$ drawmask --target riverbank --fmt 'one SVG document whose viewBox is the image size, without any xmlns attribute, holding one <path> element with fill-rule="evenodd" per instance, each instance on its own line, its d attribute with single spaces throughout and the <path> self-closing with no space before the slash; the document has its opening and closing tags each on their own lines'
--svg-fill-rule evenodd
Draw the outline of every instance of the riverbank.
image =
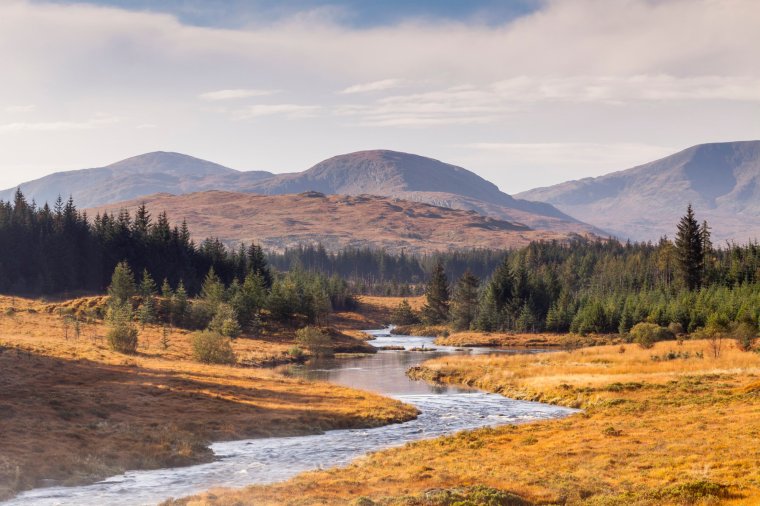
<svg viewBox="0 0 760 506">
<path fill-rule="evenodd" d="M 316 434 L 330 429 L 371 427 L 408 420 L 416 416 L 417 409 L 388 398 L 335 385 L 283 377 L 272 369 L 205 365 L 192 362 L 188 331 L 174 329 L 165 337 L 162 328 L 153 325 L 141 330 L 137 355 L 127 356 L 110 351 L 103 338 L 106 331 L 102 321 L 87 319 L 76 330 L 71 322 L 60 316 L 57 308 L 99 304 L 94 298 L 51 304 L 36 300 L 0 297 L 0 446 L 0 501 L 28 488 L 58 484 L 71 485 L 88 483 L 128 470 L 188 465 L 213 460 L 209 442 L 259 437 Z M 283 333 L 267 339 L 237 339 L 233 345 L 241 364 L 264 365 L 286 361 L 294 338 Z M 344 346 L 367 345 L 341 332 Z"/>
<path fill-rule="evenodd" d="M 602 346 L 552 354 L 442 357 L 427 362 L 410 373 L 416 377 L 446 384 L 466 384 L 513 397 L 583 407 L 585 412 L 564 419 L 465 432 L 373 454 L 346 468 L 306 473 L 282 484 L 206 494 L 189 500 L 185 504 L 452 504 L 443 496 L 476 494 L 476 487 L 486 487 L 487 494 L 512 494 L 521 498 L 498 504 L 550 504 L 635 505 L 674 504 L 757 504 L 760 500 L 760 378 L 760 354 L 741 351 L 724 341 L 720 357 L 714 358 L 708 341 L 686 341 L 683 345 L 664 341 L 647 351 L 635 345 Z"/>
</svg>

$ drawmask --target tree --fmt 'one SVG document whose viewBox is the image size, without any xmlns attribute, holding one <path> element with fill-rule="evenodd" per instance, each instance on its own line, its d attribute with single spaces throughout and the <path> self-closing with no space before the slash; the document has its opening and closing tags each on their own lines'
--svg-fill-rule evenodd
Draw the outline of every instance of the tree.
<svg viewBox="0 0 760 506">
<path fill-rule="evenodd" d="M 407 299 L 403 299 L 399 304 L 397 308 L 395 308 L 391 317 L 391 323 L 394 325 L 412 325 L 420 323 L 419 317 L 412 308 Z"/>
<path fill-rule="evenodd" d="M 696 220 L 691 203 L 687 208 L 687 213 L 681 219 L 678 225 L 675 243 L 678 261 L 681 273 L 686 287 L 690 290 L 698 289 L 701 285 L 703 276 L 704 255 L 703 248 L 703 236 L 701 228 Z"/>
<path fill-rule="evenodd" d="M 157 293 L 157 288 L 156 284 L 154 280 L 151 276 L 147 269 L 144 269 L 139 289 L 140 294 L 144 299 L 154 297 Z"/>
<path fill-rule="evenodd" d="M 467 330 L 471 327 L 476 318 L 479 304 L 478 291 L 480 280 L 469 271 L 468 269 L 458 280 L 453 291 L 453 296 L 451 302 L 451 312 L 452 324 L 456 330 Z"/>
<path fill-rule="evenodd" d="M 171 310 L 171 320 L 176 325 L 180 325 L 184 323 L 187 316 L 189 306 L 188 297 L 183 281 L 181 279 L 172 299 Z"/>
<path fill-rule="evenodd" d="M 134 276 L 130 267 L 126 262 L 120 262 L 115 268 L 111 279 L 111 283 L 108 290 L 108 293 L 111 299 L 111 304 L 120 305 L 128 303 L 135 294 L 136 290 Z"/>
<path fill-rule="evenodd" d="M 229 338 L 237 338 L 242 332 L 240 325 L 238 321 L 238 317 L 234 309 L 229 304 L 221 303 L 217 306 L 217 310 L 212 319 L 208 327 L 209 331 L 215 332 Z"/>
<path fill-rule="evenodd" d="M 224 301 L 225 295 L 225 287 L 216 273 L 213 267 L 211 267 L 208 272 L 204 280 L 201 290 L 201 297 L 211 313 L 215 313 L 218 306 Z"/>
<path fill-rule="evenodd" d="M 332 356 L 334 353 L 331 337 L 323 330 L 312 326 L 307 326 L 296 331 L 296 343 L 300 346 L 309 350 L 312 355 L 317 356 Z"/>
<path fill-rule="evenodd" d="M 252 243 L 248 250 L 248 264 L 249 272 L 260 276 L 263 282 L 264 287 L 268 290 L 272 287 L 272 281 L 273 283 L 272 275 L 262 248 L 258 245 Z"/>
<path fill-rule="evenodd" d="M 110 346 L 114 351 L 127 354 L 132 354 L 136 352 L 138 343 L 138 331 L 132 321 L 132 307 L 127 300 L 122 302 L 112 302 L 109 308 L 107 319 L 109 330 L 107 334 L 107 339 Z"/>
<path fill-rule="evenodd" d="M 422 310 L 422 318 L 428 324 L 440 324 L 446 322 L 449 316 L 449 291 L 447 277 L 442 262 L 439 260 L 434 267 L 431 273 L 426 290 L 426 303 Z"/>
<path fill-rule="evenodd" d="M 230 304 L 237 313 L 240 325 L 244 328 L 250 328 L 254 322 L 258 320 L 260 313 L 266 302 L 266 291 L 264 279 L 258 274 L 253 272 L 249 272 L 243 283 L 230 299 Z"/>
</svg>

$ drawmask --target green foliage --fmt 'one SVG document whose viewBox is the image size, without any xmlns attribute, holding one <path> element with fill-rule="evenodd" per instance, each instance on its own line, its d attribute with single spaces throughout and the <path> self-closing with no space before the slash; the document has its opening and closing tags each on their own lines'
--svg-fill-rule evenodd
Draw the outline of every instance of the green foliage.
<svg viewBox="0 0 760 506">
<path fill-rule="evenodd" d="M 217 310 L 208 326 L 208 330 L 226 337 L 234 339 L 240 335 L 242 331 L 239 323 L 237 314 L 234 308 L 228 304 L 221 303 L 217 306 Z"/>
<path fill-rule="evenodd" d="M 647 349 L 653 347 L 655 343 L 661 341 L 674 338 L 673 334 L 668 329 L 655 324 L 642 322 L 637 324 L 631 329 L 630 333 L 633 341 L 641 347 Z"/>
<path fill-rule="evenodd" d="M 697 288 L 702 284 L 702 280 L 704 273 L 704 253 L 703 248 L 704 244 L 709 243 L 709 232 L 705 230 L 706 238 L 703 234 L 703 231 L 696 219 L 692 207 L 690 203 L 687 208 L 687 213 L 681 219 L 678 225 L 677 230 L 675 244 L 680 271 L 686 286 L 689 290 L 693 290 Z"/>
<path fill-rule="evenodd" d="M 203 282 L 200 294 L 201 298 L 208 308 L 209 312 L 213 314 L 219 305 L 225 301 L 225 287 L 212 266 L 208 272 Z"/>
<path fill-rule="evenodd" d="M 457 330 L 466 330 L 470 328 L 476 320 L 479 303 L 479 288 L 480 280 L 467 270 L 459 279 L 454 288 L 451 303 L 451 317 L 453 327 Z"/>
<path fill-rule="evenodd" d="M 757 339 L 758 330 L 756 325 L 747 321 L 736 324 L 732 330 L 732 336 L 737 342 L 738 348 L 743 351 L 750 351 L 754 349 L 756 339 Z"/>
<path fill-rule="evenodd" d="M 234 352 L 232 348 L 230 338 L 213 331 L 208 330 L 193 333 L 191 336 L 191 341 L 194 359 L 198 362 L 212 364 L 234 364 L 236 360 Z"/>
<path fill-rule="evenodd" d="M 329 356 L 333 355 L 332 339 L 326 332 L 318 328 L 310 326 L 306 326 L 296 331 L 296 342 L 299 346 L 308 350 L 313 356 Z"/>
<path fill-rule="evenodd" d="M 442 262 L 438 262 L 433 269 L 430 276 L 425 293 L 426 299 L 426 303 L 421 312 L 422 320 L 429 325 L 433 325 L 445 323 L 449 317 L 449 293 L 448 282 Z"/>
<path fill-rule="evenodd" d="M 115 303 L 113 301 L 109 308 L 107 319 L 109 329 L 106 337 L 110 347 L 115 351 L 127 354 L 135 354 L 138 344 L 138 331 L 132 321 L 133 316 L 131 306 L 129 302 Z"/>
<path fill-rule="evenodd" d="M 117 305 L 122 305 L 129 302 L 136 293 L 136 289 L 134 275 L 128 263 L 126 262 L 119 262 L 116 266 L 113 272 L 110 285 L 108 289 L 108 293 L 111 298 L 111 303 Z"/>
<path fill-rule="evenodd" d="M 394 310 L 391 316 L 391 324 L 403 326 L 408 325 L 412 325 L 420 323 L 421 321 L 417 313 L 412 308 L 408 301 L 404 298 Z"/>
</svg>

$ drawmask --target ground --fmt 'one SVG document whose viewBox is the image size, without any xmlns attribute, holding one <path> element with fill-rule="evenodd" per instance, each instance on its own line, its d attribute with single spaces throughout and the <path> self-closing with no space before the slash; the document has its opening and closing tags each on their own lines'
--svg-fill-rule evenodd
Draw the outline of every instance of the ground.
<svg viewBox="0 0 760 506">
<path fill-rule="evenodd" d="M 181 501 L 187 504 L 367 504 L 579 504 L 604 505 L 697 504 L 759 504 L 760 496 L 760 354 L 740 351 L 732 342 L 724 342 L 718 358 L 707 341 L 663 342 L 647 350 L 632 344 L 592 347 L 566 352 L 513 356 L 463 356 L 438 358 L 410 371 L 410 375 L 422 380 L 470 385 L 516 398 L 542 401 L 580 408 L 584 411 L 564 419 L 465 432 L 372 454 L 345 468 L 306 473 L 284 483 L 235 491 L 216 491 Z"/>
<path fill-rule="evenodd" d="M 79 333 L 60 313 L 71 311 L 84 313 L 104 302 L 99 296 L 52 303 L 27 299 L 0 297 L 0 496 L 0 500 L 28 488 L 56 483 L 71 484 L 87 483 L 126 470 L 183 465 L 211 460 L 212 456 L 207 444 L 214 440 L 314 433 L 334 428 L 367 427 L 406 420 L 416 415 L 416 410 L 391 399 L 330 384 L 288 378 L 268 368 L 201 365 L 192 361 L 188 332 L 175 329 L 168 335 L 168 347 L 162 343 L 162 327 L 148 326 L 140 332 L 138 355 L 128 356 L 109 351 L 103 337 L 106 331 L 102 321 L 91 319 L 79 325 Z M 239 338 L 233 344 L 240 361 L 248 365 L 272 364 L 282 360 L 293 345 L 293 331 L 282 330 L 256 339 Z M 347 312 L 329 324 L 343 326 L 332 330 L 346 348 L 367 346 L 347 335 L 373 320 Z"/>
</svg>

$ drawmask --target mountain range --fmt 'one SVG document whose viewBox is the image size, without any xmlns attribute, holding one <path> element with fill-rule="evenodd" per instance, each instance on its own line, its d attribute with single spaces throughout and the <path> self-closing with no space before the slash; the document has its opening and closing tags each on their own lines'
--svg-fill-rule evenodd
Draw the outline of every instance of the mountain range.
<svg viewBox="0 0 760 506">
<path fill-rule="evenodd" d="M 26 196 L 40 203 L 53 202 L 60 194 L 65 198 L 71 195 L 79 207 L 91 208 L 157 193 L 183 194 L 215 190 L 271 195 L 294 194 L 310 191 L 333 195 L 357 195 L 368 194 L 402 199 L 457 209 L 470 210 L 499 219 L 523 224 L 535 229 L 585 234 L 602 232 L 565 214 L 548 204 L 515 199 L 499 190 L 494 184 L 463 168 L 421 156 L 386 150 L 373 150 L 340 155 L 324 161 L 303 172 L 277 175 L 261 171 L 240 171 L 178 153 L 157 152 L 136 156 L 105 167 L 57 173 L 19 185 Z M 16 189 L 0 191 L 0 199 L 9 200 Z"/>
<path fill-rule="evenodd" d="M 740 141 L 697 145 L 656 161 L 599 177 L 582 179 L 520 193 L 517 197 L 546 202 L 579 219 L 608 231 L 623 239 L 642 240 L 656 240 L 664 235 L 673 236 L 678 218 L 684 214 L 688 203 L 692 204 L 699 220 L 707 220 L 712 229 L 713 242 L 733 241 L 742 242 L 760 237 L 760 141 Z"/>
</svg>

